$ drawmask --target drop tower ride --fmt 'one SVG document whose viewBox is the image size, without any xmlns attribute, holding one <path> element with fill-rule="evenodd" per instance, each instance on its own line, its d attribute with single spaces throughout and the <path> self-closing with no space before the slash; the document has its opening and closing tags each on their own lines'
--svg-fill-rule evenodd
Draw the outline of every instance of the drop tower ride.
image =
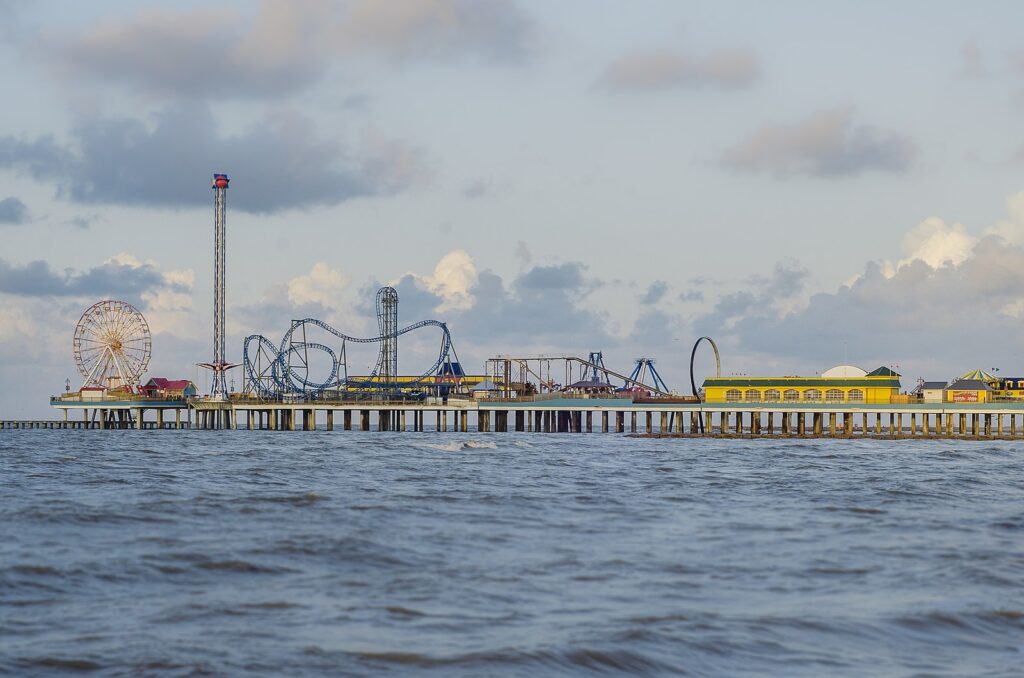
<svg viewBox="0 0 1024 678">
<path fill-rule="evenodd" d="M 225 300 L 226 278 L 226 193 L 229 183 L 227 174 L 218 173 L 213 176 L 212 188 L 214 192 L 214 255 L 213 316 L 213 341 L 214 355 L 212 363 L 202 363 L 201 366 L 209 369 L 214 373 L 210 394 L 211 400 L 226 400 L 228 395 L 225 372 L 238 365 L 227 363 L 225 357 Z"/>
</svg>

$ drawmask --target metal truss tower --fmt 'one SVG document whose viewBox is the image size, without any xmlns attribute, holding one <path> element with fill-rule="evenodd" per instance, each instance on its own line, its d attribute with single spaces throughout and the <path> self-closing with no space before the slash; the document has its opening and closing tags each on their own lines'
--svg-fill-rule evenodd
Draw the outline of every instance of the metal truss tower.
<svg viewBox="0 0 1024 678">
<path fill-rule="evenodd" d="M 585 379 L 595 382 L 602 382 L 611 387 L 611 382 L 603 360 L 603 352 L 599 351 L 591 351 L 588 358 L 589 368 L 584 367 Z"/>
<path fill-rule="evenodd" d="M 200 364 L 213 371 L 213 377 L 210 398 L 216 400 L 225 400 L 228 396 L 225 371 L 237 365 L 227 363 L 225 357 L 225 299 L 226 277 L 226 196 L 229 180 L 226 174 L 214 174 L 212 187 L 215 198 L 214 231 L 213 340 L 214 356 L 212 362 Z"/>
<path fill-rule="evenodd" d="M 669 389 L 654 366 L 654 360 L 650 358 L 637 358 L 635 362 L 635 367 L 630 377 L 630 381 L 635 384 L 643 384 L 648 377 L 654 387 L 664 393 L 668 393 Z M 624 384 L 628 387 L 629 383 Z"/>
<path fill-rule="evenodd" d="M 379 289 L 376 296 L 376 306 L 381 342 L 380 352 L 375 376 L 384 388 L 394 388 L 398 372 L 398 308 L 399 299 L 397 291 L 392 287 L 386 286 Z"/>
</svg>

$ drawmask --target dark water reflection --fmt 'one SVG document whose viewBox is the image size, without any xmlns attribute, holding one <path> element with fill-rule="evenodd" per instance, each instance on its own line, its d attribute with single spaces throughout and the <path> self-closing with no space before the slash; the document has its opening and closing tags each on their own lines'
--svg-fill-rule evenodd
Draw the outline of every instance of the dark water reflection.
<svg viewBox="0 0 1024 678">
<path fill-rule="evenodd" d="M 1024 665 L 1024 448 L 1017 444 L 944 441 L 678 441 L 590 435 L 4 431 L 0 433 L 0 671 L 23 675 L 71 672 L 104 675 L 323 675 L 327 674 L 550 675 L 598 673 L 722 675 L 1016 676 Z"/>
</svg>

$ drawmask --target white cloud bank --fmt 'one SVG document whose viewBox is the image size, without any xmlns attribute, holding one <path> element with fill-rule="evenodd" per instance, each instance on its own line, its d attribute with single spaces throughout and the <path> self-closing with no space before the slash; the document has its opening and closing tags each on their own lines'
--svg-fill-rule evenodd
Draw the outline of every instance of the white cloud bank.
<svg viewBox="0 0 1024 678">
<path fill-rule="evenodd" d="M 804 373 L 839 362 L 848 349 L 850 360 L 869 367 L 900 363 L 909 377 L 946 378 L 978 366 L 999 366 L 1003 372 L 1024 374 L 1024 356 L 1019 339 L 1024 310 L 1024 198 L 1020 192 L 1009 198 L 1008 218 L 976 231 L 932 216 L 910 230 L 901 242 L 905 256 L 896 261 L 882 260 L 867 263 L 862 271 L 836 290 L 812 294 L 799 308 L 787 311 L 783 299 L 771 294 L 743 291 L 721 296 L 710 310 L 694 320 L 695 333 L 708 333 L 730 346 L 746 369 L 780 364 Z"/>
<path fill-rule="evenodd" d="M 296 305 L 313 304 L 319 304 L 325 307 L 338 307 L 343 301 L 342 296 L 349 284 L 349 278 L 340 271 L 332 268 L 326 262 L 316 262 L 308 273 L 291 279 L 287 285 L 287 294 L 289 301 Z"/>
<path fill-rule="evenodd" d="M 474 260 L 465 250 L 458 249 L 443 256 L 435 267 L 432 275 L 422 276 L 412 274 L 417 283 L 424 289 L 440 298 L 441 302 L 434 310 L 440 312 L 456 310 L 465 310 L 472 307 L 475 301 L 471 291 L 477 280 L 478 273 Z"/>
</svg>

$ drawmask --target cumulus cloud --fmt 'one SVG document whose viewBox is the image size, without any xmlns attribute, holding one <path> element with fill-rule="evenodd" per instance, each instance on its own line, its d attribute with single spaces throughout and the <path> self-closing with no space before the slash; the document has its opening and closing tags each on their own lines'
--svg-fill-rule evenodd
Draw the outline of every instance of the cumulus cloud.
<svg viewBox="0 0 1024 678">
<path fill-rule="evenodd" d="M 348 285 L 349 279 L 341 271 L 331 268 L 326 262 L 316 262 L 308 273 L 291 279 L 287 285 L 287 298 L 295 305 L 312 304 L 318 304 L 324 307 L 338 306 L 341 297 Z"/>
<path fill-rule="evenodd" d="M 664 281 L 658 280 L 651 283 L 640 299 L 641 303 L 647 305 L 651 305 L 656 304 L 664 298 L 668 290 L 668 284 Z"/>
<path fill-rule="evenodd" d="M 133 15 L 100 22 L 77 34 L 44 35 L 41 47 L 62 73 L 71 78 L 87 76 L 162 95 L 221 98 L 278 96 L 295 91 L 320 78 L 325 68 L 321 19 L 328 3 L 268 1 L 262 2 L 252 21 L 223 4 L 176 10 L 146 8 Z"/>
<path fill-rule="evenodd" d="M 8 197 L 0 201 L 0 225 L 7 224 L 22 224 L 28 219 L 28 212 L 27 208 L 22 201 L 15 197 Z"/>
<path fill-rule="evenodd" d="M 22 265 L 15 265 L 0 259 L 0 293 L 25 296 L 138 296 L 143 292 L 162 283 L 162 277 L 153 267 L 146 265 L 136 267 L 111 261 L 85 271 L 78 272 L 67 270 L 60 272 L 54 270 L 44 261 L 38 260 Z"/>
<path fill-rule="evenodd" d="M 1007 198 L 1007 207 L 1008 219 L 1001 219 L 983 231 L 987 235 L 997 235 L 1013 245 L 1024 245 L 1024 191 L 1019 191 Z"/>
<path fill-rule="evenodd" d="M 566 262 L 561 264 L 538 266 L 533 267 L 521 275 L 516 282 L 517 287 L 523 290 L 529 290 L 533 292 L 541 292 L 547 290 L 581 289 L 584 284 L 584 274 L 586 267 L 577 262 Z"/>
<path fill-rule="evenodd" d="M 869 125 L 855 123 L 852 109 L 821 111 L 798 123 L 787 125 L 766 125 L 745 140 L 722 155 L 721 160 L 724 166 L 735 170 L 754 173 L 769 173 L 780 178 L 796 175 L 833 178 L 858 175 L 868 171 L 902 172 L 910 168 L 917 154 L 916 146 L 910 138 L 893 131 L 885 130 Z"/>
<path fill-rule="evenodd" d="M 717 299 L 712 310 L 700 316 L 696 322 L 697 332 L 702 335 L 731 331 L 752 315 L 768 317 L 777 317 L 784 314 L 786 309 L 791 308 L 793 299 L 800 291 L 809 272 L 792 261 L 783 261 L 776 264 L 771 274 L 766 276 L 753 276 L 745 281 L 746 285 L 744 289 L 723 294 Z"/>
<path fill-rule="evenodd" d="M 722 299 L 712 312 L 698 321 L 709 331 L 725 333 L 738 339 L 738 347 L 788 358 L 800 358 L 822 364 L 836 359 L 841 342 L 849 342 L 852 353 L 866 364 L 910 363 L 947 365 L 951 373 L 991 354 L 1000 354 L 1004 360 L 1019 353 L 1000 338 L 1016 334 L 1024 308 L 1024 250 L 989 235 L 977 242 L 970 257 L 958 265 L 946 264 L 936 269 L 918 259 L 888 275 L 878 263 L 869 263 L 862 274 L 836 291 L 812 295 L 805 307 L 786 314 L 774 313 L 772 307 L 751 303 L 730 307 L 734 294 Z M 721 322 L 731 317 L 732 323 Z"/>
<path fill-rule="evenodd" d="M 516 259 L 520 261 L 521 264 L 528 265 L 531 263 L 533 258 L 529 248 L 526 242 L 522 240 L 516 242 L 515 255 Z"/>
<path fill-rule="evenodd" d="M 262 0 L 252 17 L 223 4 L 171 10 L 148 9 L 98 22 L 82 31 L 43 34 L 36 55 L 52 64 L 68 78 L 108 82 L 162 96 L 208 99 L 237 98 L 275 98 L 298 91 L 321 79 L 336 58 L 364 54 L 402 61 L 417 59 L 448 59 L 468 56 L 491 60 L 520 60 L 531 52 L 535 36 L 534 20 L 514 3 L 504 0 L 335 0 L 309 0 L 299 3 L 282 0 Z"/>
<path fill-rule="evenodd" d="M 810 273 L 807 269 L 794 260 L 786 260 L 777 263 L 769 276 L 756 275 L 749 278 L 747 282 L 760 291 L 764 298 L 779 300 L 791 298 L 802 290 Z"/>
<path fill-rule="evenodd" d="M 0 343 L 14 339 L 24 339 L 27 345 L 32 343 L 32 338 L 38 335 L 36 324 L 26 309 L 10 304 L 0 305 Z"/>
<path fill-rule="evenodd" d="M 343 20 L 337 26 L 337 44 L 344 50 L 355 50 L 378 54 L 399 60 L 452 58 L 468 56 L 497 61 L 516 61 L 528 57 L 536 47 L 536 29 L 535 21 L 514 2 L 506 0 L 393 0 L 383 3 L 372 0 L 355 0 L 344 4 Z"/>
<path fill-rule="evenodd" d="M 947 225 L 945 221 L 937 217 L 930 217 L 911 229 L 903 238 L 902 247 L 907 256 L 894 264 L 888 261 L 883 264 L 882 269 L 885 275 L 892 277 L 899 268 L 921 260 L 933 269 L 948 265 L 957 266 L 969 258 L 978 239 L 968 233 L 965 227 L 958 223 Z"/>
<path fill-rule="evenodd" d="M 702 290 L 698 289 L 691 289 L 680 293 L 677 297 L 678 300 L 685 303 L 696 302 L 700 302 L 704 301 L 704 294 Z"/>
<path fill-rule="evenodd" d="M 482 271 L 470 291 L 475 301 L 472 307 L 453 317 L 450 324 L 462 336 L 494 351 L 553 349 L 563 352 L 589 350 L 587 345 L 610 346 L 613 342 L 609 329 L 609 320 L 604 313 L 587 308 L 582 302 L 592 291 L 602 286 L 602 281 L 590 278 L 582 264 L 571 262 L 530 268 L 509 282 L 491 271 Z"/>
<path fill-rule="evenodd" d="M 141 294 L 147 310 L 169 313 L 187 311 L 192 308 L 193 300 L 193 290 L 195 282 L 195 271 L 190 269 L 170 270 L 162 274 L 163 285 L 146 291 Z"/>
<path fill-rule="evenodd" d="M 432 275 L 415 278 L 423 287 L 438 297 L 442 302 L 436 306 L 435 311 L 460 310 L 472 306 L 473 300 L 471 290 L 477 279 L 478 273 L 474 260 L 466 251 L 459 249 L 446 254 L 437 264 Z"/>
<path fill-rule="evenodd" d="M 886 277 L 893 277 L 900 268 L 920 261 L 935 269 L 947 266 L 958 266 L 974 256 L 975 248 L 984 236 L 994 236 L 1005 243 L 1013 245 L 1024 245 L 1024 190 L 1007 198 L 1008 217 L 982 230 L 981 236 L 972 235 L 962 223 L 949 223 L 938 217 L 928 217 L 904 234 L 901 245 L 905 256 L 897 261 L 883 260 L 879 268 Z"/>
<path fill-rule="evenodd" d="M 592 291 L 601 287 L 603 282 L 588 276 L 584 265 L 574 262 L 531 267 L 509 281 L 489 270 L 477 272 L 468 255 L 457 251 L 445 256 L 432 277 L 409 273 L 393 284 L 399 294 L 400 325 L 427 318 L 435 318 L 448 324 L 460 355 L 464 360 L 482 366 L 483 361 L 494 354 L 515 351 L 581 351 L 610 346 L 617 343 L 609 329 L 610 323 L 606 314 L 585 307 L 582 302 Z M 360 290 L 358 308 L 364 318 L 372 318 L 374 310 L 372 300 L 379 283 L 370 283 Z M 446 269 L 460 271 L 457 285 L 439 285 L 438 281 L 449 279 L 437 273 Z M 454 297 L 463 303 L 451 303 L 453 289 L 461 293 Z M 429 346 L 424 346 L 424 355 L 429 354 Z"/>
<path fill-rule="evenodd" d="M 761 76 L 760 60 L 750 51 L 741 49 L 717 50 L 701 58 L 692 58 L 666 50 L 654 50 L 630 53 L 619 57 L 609 64 L 598 82 L 611 89 L 627 91 L 645 91 L 684 87 L 704 87 L 708 86 L 731 89 L 743 87 L 752 84 Z"/>
<path fill-rule="evenodd" d="M 191 310 L 194 272 L 190 270 L 174 270 L 163 272 L 154 260 L 142 261 L 128 253 L 119 253 L 95 267 L 80 271 L 69 269 L 57 271 L 44 261 L 38 260 L 18 266 L 0 258 L 0 293 L 21 298 L 47 297 L 56 298 L 116 298 L 128 301 L 151 315 L 146 317 L 154 329 L 162 327 L 172 314 Z"/>
<path fill-rule="evenodd" d="M 909 231 L 903 240 L 905 256 L 897 262 L 881 261 L 868 262 L 860 273 L 838 289 L 816 293 L 798 304 L 787 304 L 784 294 L 799 294 L 800 286 L 785 280 L 792 275 L 777 271 L 768 278 L 776 282 L 726 294 L 694 321 L 694 332 L 713 335 L 740 357 L 746 356 L 763 370 L 764 363 L 790 365 L 804 373 L 839 362 L 847 349 L 851 360 L 869 368 L 882 364 L 902 364 L 909 375 L 945 379 L 981 364 L 1002 366 L 1004 372 L 1023 372 L 1017 336 L 1024 313 L 1024 243 L 1009 243 L 993 226 L 974 236 L 959 224 L 949 224 L 938 218 L 929 218 Z M 1002 224 L 1018 223 L 1019 214 Z"/>
<path fill-rule="evenodd" d="M 57 186 L 59 196 L 81 203 L 178 207 L 210 204 L 210 194 L 206 182 L 213 171 L 227 171 L 234 179 L 228 196 L 232 209 L 260 213 L 335 204 L 357 197 L 398 193 L 422 176 L 418 150 L 368 134 L 351 149 L 334 140 L 317 137 L 312 122 L 299 114 L 277 114 L 254 124 L 235 136 L 220 135 L 211 112 L 201 105 L 165 108 L 152 127 L 130 117 L 83 122 L 72 131 L 74 143 L 64 146 L 49 137 L 28 140 L 11 136 L 0 137 L 0 169 L 12 169 Z"/>
</svg>

